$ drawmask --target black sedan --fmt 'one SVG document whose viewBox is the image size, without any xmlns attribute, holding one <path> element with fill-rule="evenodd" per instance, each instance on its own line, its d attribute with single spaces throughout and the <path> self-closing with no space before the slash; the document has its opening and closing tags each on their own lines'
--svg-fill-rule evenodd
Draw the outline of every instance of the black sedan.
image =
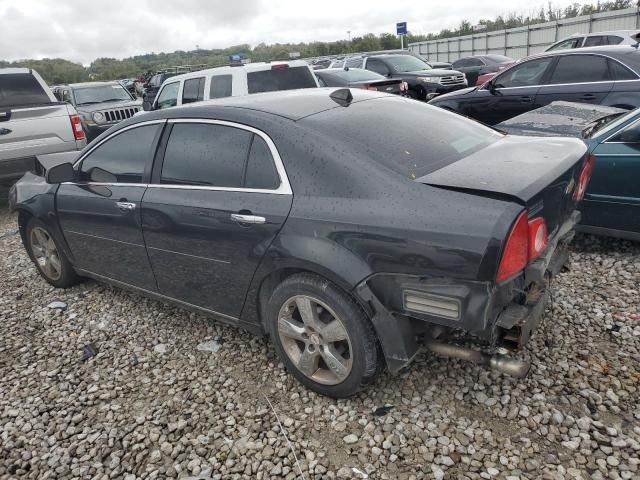
<svg viewBox="0 0 640 480">
<path fill-rule="evenodd" d="M 465 74 L 469 85 L 475 85 L 479 76 L 500 71 L 516 61 L 512 58 L 501 55 L 490 54 L 488 55 L 476 55 L 461 58 L 452 63 L 452 68 Z"/>
<path fill-rule="evenodd" d="M 345 67 L 347 68 L 337 68 L 318 70 L 314 72 L 321 86 L 332 87 L 352 87 L 395 94 L 404 94 L 407 89 L 407 83 L 399 79 L 389 79 L 377 73 L 363 69 Z"/>
<path fill-rule="evenodd" d="M 460 113 L 492 125 L 558 100 L 602 105 L 627 109 L 640 108 L 640 50 L 630 46 L 602 47 L 554 51 L 530 57 L 505 70 L 482 86 L 465 89 L 436 97 L 431 104 Z"/>
<path fill-rule="evenodd" d="M 102 135 L 75 158 L 65 154 L 39 158 L 39 173 L 27 173 L 10 191 L 10 206 L 17 211 L 20 233 L 26 249 L 41 275 L 53 286 L 65 288 L 86 276 L 214 316 L 219 320 L 269 336 L 286 367 L 301 383 L 322 394 L 338 397 L 350 396 L 372 381 L 385 366 L 395 373 L 412 361 L 422 339 L 433 352 L 486 364 L 520 377 L 528 371 L 527 363 L 501 354 L 487 353 L 452 343 L 464 332 L 487 348 L 514 349 L 526 343 L 545 310 L 547 279 L 562 266 L 578 215 L 575 210 L 588 180 L 584 143 L 577 139 L 542 139 L 506 136 L 475 122 L 413 100 L 356 89 L 311 89 L 239 97 L 153 112 L 127 120 Z"/>
</svg>

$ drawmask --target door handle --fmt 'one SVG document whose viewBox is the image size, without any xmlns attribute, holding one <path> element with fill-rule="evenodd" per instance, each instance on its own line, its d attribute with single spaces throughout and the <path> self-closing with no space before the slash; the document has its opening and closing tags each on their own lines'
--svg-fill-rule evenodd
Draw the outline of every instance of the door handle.
<svg viewBox="0 0 640 480">
<path fill-rule="evenodd" d="M 131 202 L 121 201 L 117 202 L 116 201 L 116 205 L 122 212 L 126 212 L 135 210 L 136 206 L 136 204 Z"/>
<path fill-rule="evenodd" d="M 596 96 L 592 94 L 585 94 L 580 97 L 581 100 L 592 100 L 596 98 Z"/>
<path fill-rule="evenodd" d="M 265 217 L 245 214 L 231 214 L 230 216 L 231 220 L 237 223 L 242 224 L 264 224 L 266 221 Z"/>
<path fill-rule="evenodd" d="M 8 134 L 12 132 L 12 130 L 5 128 L 0 128 L 0 135 L 4 135 Z"/>
<path fill-rule="evenodd" d="M 529 96 L 521 96 L 520 99 L 522 102 L 527 102 L 531 101 L 531 97 Z"/>
</svg>

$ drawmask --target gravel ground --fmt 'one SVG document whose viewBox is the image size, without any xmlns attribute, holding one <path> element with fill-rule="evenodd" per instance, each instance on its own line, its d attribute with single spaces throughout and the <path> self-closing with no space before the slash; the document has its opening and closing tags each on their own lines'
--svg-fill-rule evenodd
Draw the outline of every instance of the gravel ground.
<svg viewBox="0 0 640 480">
<path fill-rule="evenodd" d="M 425 354 L 402 376 L 383 375 L 369 390 L 350 400 L 336 401 L 310 393 L 285 373 L 267 342 L 240 331 L 218 325 L 210 319 L 90 281 L 66 291 L 53 289 L 37 275 L 21 245 L 14 217 L 0 206 L 0 478 L 285 478 L 448 478 L 559 479 L 640 478 L 640 244 L 580 236 L 574 246 L 569 267 L 554 283 L 554 303 L 529 348 L 534 368 L 525 380 L 517 381 L 478 366 Z M 197 346 L 218 334 L 224 340 L 218 351 L 199 351 Z M 66 303 L 65 310 L 48 307 L 54 300 Z"/>
</svg>

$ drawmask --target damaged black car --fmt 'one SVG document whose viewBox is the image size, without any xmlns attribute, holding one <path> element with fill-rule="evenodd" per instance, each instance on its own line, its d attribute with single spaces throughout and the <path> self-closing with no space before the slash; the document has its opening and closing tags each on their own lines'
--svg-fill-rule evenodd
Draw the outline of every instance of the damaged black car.
<svg viewBox="0 0 640 480">
<path fill-rule="evenodd" d="M 413 100 L 356 89 L 312 89 L 303 91 L 268 93 L 152 112 L 123 121 L 79 153 L 38 157 L 39 172 L 26 174 L 11 191 L 11 208 L 18 210 L 21 238 L 39 273 L 52 285 L 63 288 L 89 277 L 186 307 L 271 338 L 277 353 L 291 373 L 311 390 L 334 397 L 349 397 L 368 384 L 386 367 L 395 373 L 410 363 L 422 344 L 440 354 L 477 361 L 517 376 L 526 375 L 528 364 L 507 354 L 525 344 L 542 318 L 550 279 L 565 262 L 590 168 L 584 143 L 577 139 L 539 139 L 506 135 L 460 116 Z M 476 341 L 478 350 L 456 342 L 459 338 Z"/>
</svg>

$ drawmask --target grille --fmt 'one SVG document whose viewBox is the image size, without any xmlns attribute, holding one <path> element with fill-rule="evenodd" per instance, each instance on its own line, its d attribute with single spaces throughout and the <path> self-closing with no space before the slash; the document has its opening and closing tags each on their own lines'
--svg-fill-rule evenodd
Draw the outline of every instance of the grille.
<svg viewBox="0 0 640 480">
<path fill-rule="evenodd" d="M 118 122 L 129 118 L 133 116 L 140 109 L 136 107 L 129 107 L 131 108 L 126 108 L 103 111 L 104 115 L 107 122 Z"/>
<path fill-rule="evenodd" d="M 455 85 L 464 84 L 465 77 L 463 73 L 458 75 L 454 75 L 441 77 L 440 82 L 440 84 L 445 85 Z"/>
</svg>

